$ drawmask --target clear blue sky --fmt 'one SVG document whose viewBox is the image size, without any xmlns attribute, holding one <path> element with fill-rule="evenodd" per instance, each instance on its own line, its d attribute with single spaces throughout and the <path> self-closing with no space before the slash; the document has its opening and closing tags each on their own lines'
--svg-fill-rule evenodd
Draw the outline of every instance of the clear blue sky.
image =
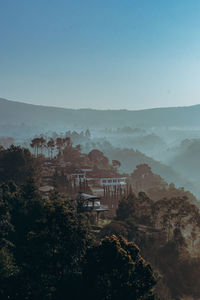
<svg viewBox="0 0 200 300">
<path fill-rule="evenodd" d="M 0 0 L 0 96 L 8 99 L 30 103 L 55 106 L 78 108 L 88 107 L 104 109 L 135 109 L 168 106 L 182 106 L 200 103 L 200 0 L 50 0 Z"/>
</svg>

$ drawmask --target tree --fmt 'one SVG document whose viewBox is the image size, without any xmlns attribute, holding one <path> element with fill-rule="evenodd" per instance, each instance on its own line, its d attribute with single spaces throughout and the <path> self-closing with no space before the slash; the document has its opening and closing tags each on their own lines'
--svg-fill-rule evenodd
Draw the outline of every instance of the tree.
<svg viewBox="0 0 200 300">
<path fill-rule="evenodd" d="M 116 168 L 120 167 L 121 165 L 120 161 L 116 160 L 112 160 L 112 166 Z"/>
<path fill-rule="evenodd" d="M 61 137 L 57 137 L 59 138 L 56 138 L 56 146 L 58 151 L 58 155 L 61 155 L 63 146 L 64 145 L 64 141 Z"/>
<path fill-rule="evenodd" d="M 2 194 L 2 190 L 1 190 L 0 189 L 1 194 L 0 195 L 0 247 L 1 247 L 5 245 L 5 241 L 9 232 L 12 230 L 12 226 L 10 222 L 10 216 L 8 204 L 3 200 Z M 2 186 L 1 188 L 2 189 Z"/>
<path fill-rule="evenodd" d="M 101 229 L 100 234 L 101 238 L 108 236 L 110 236 L 114 235 L 118 237 L 118 236 L 122 236 L 126 238 L 128 237 L 128 231 L 127 224 L 121 221 L 118 221 L 114 220 L 112 221 Z"/>
<path fill-rule="evenodd" d="M 88 138 L 92 137 L 91 136 L 90 130 L 88 128 L 85 132 L 85 136 Z"/>
<path fill-rule="evenodd" d="M 0 187 L 0 298 L 3 299 L 8 299 L 7 295 L 8 296 L 7 292 L 10 288 L 10 279 L 14 277 L 17 274 L 18 270 L 12 252 L 13 248 L 13 244 L 8 240 L 10 232 L 14 231 L 13 230 L 13 227 L 11 223 L 11 216 L 9 210 L 9 205 L 6 200 L 8 200 L 11 195 L 10 193 L 9 186 L 5 185 Z M 6 198 L 5 194 L 7 194 Z"/>
<path fill-rule="evenodd" d="M 100 151 L 96 149 L 95 149 L 90 152 L 89 151 L 88 157 L 91 162 L 95 165 L 102 167 L 107 167 L 109 165 L 109 161 L 107 157 L 104 156 L 103 152 Z"/>
<path fill-rule="evenodd" d="M 17 184 L 23 184 L 26 182 L 27 178 L 36 176 L 36 163 L 37 163 L 28 149 L 22 148 L 18 146 L 14 146 L 12 145 L 11 147 L 7 149 L 0 152 L 0 166 L 1 164 L 0 173 L 0 183 L 8 183 L 9 181 L 13 181 Z"/>
<path fill-rule="evenodd" d="M 154 203 L 152 207 L 152 211 L 154 223 L 154 226 L 163 230 L 167 235 L 167 240 L 169 241 L 173 235 L 174 229 L 179 229 L 183 232 L 186 231 L 188 236 L 193 231 L 200 228 L 200 214 L 199 210 L 195 205 L 190 203 L 186 197 L 174 197 L 170 199 L 162 199 Z"/>
<path fill-rule="evenodd" d="M 71 276 L 71 274 L 80 270 L 80 265 L 90 240 L 88 226 L 84 217 L 76 214 L 70 201 L 61 197 L 57 194 L 52 194 L 50 199 L 46 200 L 41 199 L 33 181 L 29 181 L 15 196 L 15 200 L 11 209 L 12 213 L 11 217 L 11 221 L 15 229 L 9 237 L 14 246 L 13 251 L 13 255 L 19 270 L 16 279 L 15 277 L 16 287 L 13 283 L 12 297 L 8 294 L 11 299 L 34 299 L 46 299 L 53 297 L 53 291 L 56 291 L 63 279 Z"/>
<path fill-rule="evenodd" d="M 53 151 L 55 147 L 55 143 L 52 137 L 48 142 L 47 145 L 48 149 L 50 149 L 50 153 L 51 159 L 53 155 Z"/>
<path fill-rule="evenodd" d="M 43 151 L 43 150 L 46 146 L 46 140 L 42 137 L 44 136 L 40 136 L 39 141 L 39 147 L 42 155 Z"/>
<path fill-rule="evenodd" d="M 107 299 L 111 300 L 132 299 L 153 299 L 153 295 L 152 290 L 156 283 L 155 277 L 150 265 L 146 264 L 144 260 L 139 253 L 139 248 L 133 243 L 127 242 L 127 240 L 123 238 L 118 238 L 114 236 L 104 238 L 101 243 L 88 249 L 86 256 L 85 265 L 83 271 L 83 278 L 85 285 L 86 299 L 93 299 L 102 300 Z"/>
<path fill-rule="evenodd" d="M 134 216 L 136 213 L 136 208 L 138 200 L 136 196 L 134 194 L 130 194 L 126 197 L 122 198 L 119 202 L 118 208 L 116 212 L 117 218 L 117 219 L 122 221 L 129 218 Z"/>
<path fill-rule="evenodd" d="M 37 157 L 38 155 L 38 151 L 40 147 L 40 138 L 37 137 L 31 140 L 31 145 L 30 143 L 31 148 L 35 149 L 34 150 L 34 153 Z"/>
<path fill-rule="evenodd" d="M 142 191 L 144 192 L 148 192 L 150 189 L 155 188 L 158 190 L 162 190 L 167 187 L 167 183 L 158 175 L 153 173 L 151 169 L 151 167 L 146 164 L 141 164 L 136 166 L 136 170 L 131 174 L 130 178 L 130 182 L 133 186 L 134 187 L 134 191 L 138 193 L 138 192 Z"/>
</svg>

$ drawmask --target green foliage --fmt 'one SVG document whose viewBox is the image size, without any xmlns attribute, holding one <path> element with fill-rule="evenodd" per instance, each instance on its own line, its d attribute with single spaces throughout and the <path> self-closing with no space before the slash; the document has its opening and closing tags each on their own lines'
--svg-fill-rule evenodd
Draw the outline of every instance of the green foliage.
<svg viewBox="0 0 200 300">
<path fill-rule="evenodd" d="M 158 269 L 162 276 L 160 288 L 168 291 L 167 294 L 176 299 L 186 296 L 198 297 L 200 292 L 198 282 L 194 280 L 193 275 L 198 273 L 200 266 L 199 259 L 192 257 L 195 246 L 195 241 L 199 241 L 200 223 L 200 213 L 198 208 L 185 197 L 173 197 L 169 199 L 162 199 L 158 201 L 153 201 L 147 197 L 144 193 L 139 193 L 137 197 L 131 194 L 119 202 L 119 206 L 117 212 L 117 219 L 114 224 L 109 224 L 105 229 L 108 233 L 117 230 L 126 236 L 129 240 L 133 240 L 140 246 L 142 255 L 151 262 L 155 269 Z M 158 287 L 157 293 L 163 297 L 163 292 Z M 123 223 L 123 231 L 120 229 Z M 188 279 L 190 275 L 193 280 Z M 131 226 L 130 219 L 133 222 Z M 176 281 L 172 280 L 176 277 Z M 194 262 L 196 260 L 196 266 Z M 166 299 L 171 299 L 170 297 Z"/>
<path fill-rule="evenodd" d="M 198 300 L 200 292 L 200 281 L 198 276 L 200 269 L 200 262 L 199 258 L 190 258 L 189 253 L 185 253 L 184 258 L 183 256 L 184 248 L 180 249 L 175 241 L 171 241 L 167 243 L 156 252 L 156 257 L 155 264 L 157 268 L 158 266 L 160 271 L 163 275 L 163 278 L 167 285 L 170 291 L 171 295 L 173 299 L 181 299 L 187 297 L 191 297 Z M 174 277 L 177 280 L 173 280 Z"/>
<path fill-rule="evenodd" d="M 3 185 L 1 189 L 2 203 L 0 206 L 1 219 L 4 226 L 0 226 L 2 239 L 6 236 L 11 246 L 9 251 L 5 246 L 0 255 L 0 272 L 5 278 L 12 277 L 8 283 L 12 285 L 12 293 L 6 284 L 3 293 L 12 299 L 36 299 L 34 298 L 44 299 L 52 297 L 63 278 L 80 270 L 80 265 L 90 241 L 89 227 L 85 218 L 81 215 L 76 214 L 70 201 L 62 198 L 58 195 L 52 194 L 50 200 L 42 200 L 39 195 L 33 180 L 29 180 L 22 188 L 11 191 L 11 187 Z M 12 223 L 13 230 L 8 231 L 10 222 Z M 15 265 L 18 272 L 14 275 Z M 4 221 L 7 216 L 7 223 Z M 15 285 L 12 281 L 14 277 Z"/>
<path fill-rule="evenodd" d="M 2 279 L 8 278 L 12 276 L 18 272 L 16 271 L 18 271 L 16 266 L 14 260 L 12 253 L 9 251 L 7 247 L 4 247 L 0 249 L 0 281 L 1 283 Z"/>
<path fill-rule="evenodd" d="M 126 238 L 128 237 L 128 231 L 127 226 L 124 222 L 120 221 L 119 221 L 114 220 L 110 222 L 110 223 L 103 227 L 101 231 L 100 232 L 100 237 L 102 238 L 106 236 L 110 236 L 114 235 L 120 237 L 118 236 L 122 236 Z"/>
<path fill-rule="evenodd" d="M 12 226 L 10 222 L 10 216 L 8 204 L 2 199 L 2 195 L 0 195 L 0 247 L 4 245 L 4 240 L 8 235 L 8 233 L 12 230 Z"/>
<path fill-rule="evenodd" d="M 129 299 L 151 299 L 151 291 L 156 282 L 151 269 L 143 260 L 139 254 L 139 249 L 133 244 L 128 242 L 122 238 L 105 238 L 99 246 L 92 246 L 91 234 L 87 218 L 81 214 L 77 214 L 71 201 L 62 197 L 56 192 L 52 193 L 47 200 L 41 199 L 34 182 L 31 178 L 20 188 L 11 183 L 2 185 L 0 189 L 0 236 L 1 240 L 0 261 L 0 292 L 1 298 L 14 300 L 29 299 L 55 300 L 68 298 L 80 300 L 83 296 L 92 299 L 93 292 L 97 299 L 121 299 L 116 297 L 124 295 Z M 92 294 L 85 295 L 86 285 Z M 97 283 L 90 288 L 90 280 Z M 100 292 L 100 284 L 104 285 Z"/>
<path fill-rule="evenodd" d="M 25 183 L 27 179 L 36 175 L 36 163 L 31 154 L 29 150 L 16 146 L 11 145 L 11 147 L 5 150 L 0 151 L 0 166 L 1 164 L 0 173 L 0 183 L 7 183 L 10 181 L 12 181 L 20 185 Z"/>
<path fill-rule="evenodd" d="M 119 202 L 118 208 L 116 212 L 117 218 L 119 220 L 124 220 L 135 215 L 136 209 L 136 205 L 137 199 L 135 195 L 133 194 L 129 194 L 128 197 L 125 197 L 120 201 Z"/>
<path fill-rule="evenodd" d="M 139 299 L 153 299 L 152 293 L 152 289 L 156 283 L 156 281 L 152 270 L 150 266 L 146 264 L 142 257 L 140 256 L 138 247 L 134 243 L 130 243 L 123 238 L 118 238 L 114 236 L 104 238 L 101 243 L 88 249 L 86 256 L 86 260 L 83 272 L 83 277 L 85 285 L 86 295 L 86 299 L 95 299 L 99 300 L 108 299 Z"/>
<path fill-rule="evenodd" d="M 151 268 L 144 261 L 140 255 L 138 247 L 122 238 L 115 237 L 103 239 L 101 245 L 93 246 L 92 236 L 87 217 L 77 212 L 72 201 L 63 197 L 55 191 L 51 193 L 48 199 L 42 199 L 37 187 L 35 176 L 35 160 L 28 150 L 13 146 L 0 152 L 0 159 L 2 163 L 2 168 L 0 172 L 0 180 L 2 184 L 0 188 L 0 299 L 19 300 L 23 299 L 32 300 L 39 299 L 44 300 L 71 299 L 78 300 L 86 296 L 90 299 L 96 294 L 96 299 L 118 299 L 124 295 L 128 299 L 152 299 L 152 289 L 156 282 Z M 134 225 L 134 218 L 135 208 L 127 214 L 125 208 L 131 209 L 133 198 L 132 194 L 122 207 L 121 219 L 125 218 L 126 222 L 113 221 L 112 228 L 105 228 L 104 234 L 120 231 L 120 233 L 129 236 L 130 230 Z M 100 154 L 100 162 L 98 154 L 96 159 L 100 165 L 107 165 L 108 161 Z M 66 138 L 67 147 L 66 154 L 73 148 Z M 90 279 L 97 283 L 90 289 Z M 73 151 L 80 154 L 80 148 L 76 147 Z M 88 286 L 89 294 L 85 293 Z M 102 283 L 103 289 L 99 290 Z"/>
<path fill-rule="evenodd" d="M 93 166 L 95 165 L 101 167 L 99 168 L 103 167 L 101 168 L 107 167 L 109 166 L 109 162 L 108 158 L 104 156 L 104 153 L 96 149 L 95 149 L 90 152 L 89 151 L 88 157 L 91 162 L 92 162 Z"/>
<path fill-rule="evenodd" d="M 182 232 L 187 231 L 191 234 L 195 232 L 195 229 L 200 228 L 200 214 L 199 210 L 195 205 L 190 203 L 186 197 L 181 198 L 179 197 L 174 197 L 170 199 L 162 199 L 158 201 L 154 202 L 143 193 L 139 193 L 137 197 L 133 194 L 129 194 L 128 196 L 123 198 L 119 203 L 118 208 L 116 212 L 117 220 L 124 221 L 131 217 L 134 218 L 136 224 L 141 225 L 151 226 L 156 229 L 163 231 L 167 236 L 168 240 L 172 238 L 174 230 L 181 230 Z"/>
<path fill-rule="evenodd" d="M 142 191 L 146 193 L 154 202 L 159 200 L 163 198 L 165 198 L 169 199 L 173 197 L 187 197 L 191 202 L 195 202 L 196 200 L 193 194 L 188 191 L 185 191 L 184 188 L 176 188 L 174 184 L 173 183 L 169 184 L 165 181 L 158 175 L 153 173 L 150 167 L 146 164 L 141 164 L 136 166 L 136 168 L 129 178 L 129 183 L 130 183 L 132 187 L 134 192 L 137 193 Z"/>
</svg>

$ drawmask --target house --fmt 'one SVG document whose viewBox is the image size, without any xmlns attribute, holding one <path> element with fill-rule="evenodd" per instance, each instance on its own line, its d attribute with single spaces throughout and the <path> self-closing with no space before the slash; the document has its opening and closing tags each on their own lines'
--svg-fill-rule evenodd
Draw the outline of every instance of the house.
<svg viewBox="0 0 200 300">
<path fill-rule="evenodd" d="M 92 172 L 92 169 L 86 166 L 83 167 L 79 169 L 72 166 L 71 168 L 66 169 L 67 177 L 68 180 L 72 180 L 74 183 L 74 179 L 77 186 L 81 181 L 81 183 L 86 181 L 88 176 L 86 175 L 90 172 Z"/>
<path fill-rule="evenodd" d="M 86 177 L 87 180 L 90 185 L 91 186 L 97 188 L 103 189 L 104 191 L 105 187 L 111 191 L 117 190 L 115 189 L 120 188 L 123 190 L 127 187 L 126 177 L 125 177 L 118 175 L 107 176 L 103 175 L 105 176 L 93 177 Z"/>
<path fill-rule="evenodd" d="M 75 169 L 72 171 L 68 174 L 67 173 L 67 178 L 68 180 L 72 180 L 74 182 L 75 180 L 76 184 L 79 184 L 80 182 L 84 182 L 86 179 L 86 177 L 85 172 L 79 169 Z"/>
<path fill-rule="evenodd" d="M 125 186 L 127 184 L 126 181 L 126 177 L 116 176 L 114 177 L 104 177 L 99 179 L 99 182 L 100 186 L 108 186 L 112 187 L 117 186 Z"/>
<path fill-rule="evenodd" d="M 109 211 L 108 210 L 108 206 L 106 205 L 102 205 L 100 199 L 101 198 L 97 196 L 84 193 L 79 193 L 76 198 L 76 202 L 77 210 L 80 212 L 87 212 L 91 214 L 91 219 L 93 219 L 93 223 L 98 223 L 100 213 Z"/>
<path fill-rule="evenodd" d="M 100 197 L 92 195 L 91 195 L 84 193 L 79 193 L 76 199 L 77 205 L 81 206 L 84 211 L 94 211 L 101 206 L 100 201 Z"/>
</svg>

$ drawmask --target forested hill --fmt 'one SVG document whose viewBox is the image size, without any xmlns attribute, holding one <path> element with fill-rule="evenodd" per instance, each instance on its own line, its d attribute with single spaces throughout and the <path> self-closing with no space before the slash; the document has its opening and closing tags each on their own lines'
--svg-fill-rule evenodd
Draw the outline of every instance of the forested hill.
<svg viewBox="0 0 200 300">
<path fill-rule="evenodd" d="M 95 123 L 95 127 L 110 127 L 133 126 L 144 126 L 142 127 L 151 126 L 200 126 L 200 105 L 197 105 L 188 107 L 158 108 L 134 111 L 122 110 L 103 110 L 81 109 L 78 110 L 34 105 L 11 101 L 0 98 L 0 125 L 11 124 L 21 124 L 23 123 L 31 125 L 37 124 L 37 126 L 44 125 L 53 124 L 58 126 L 63 124 L 76 126 L 93 127 Z"/>
</svg>

